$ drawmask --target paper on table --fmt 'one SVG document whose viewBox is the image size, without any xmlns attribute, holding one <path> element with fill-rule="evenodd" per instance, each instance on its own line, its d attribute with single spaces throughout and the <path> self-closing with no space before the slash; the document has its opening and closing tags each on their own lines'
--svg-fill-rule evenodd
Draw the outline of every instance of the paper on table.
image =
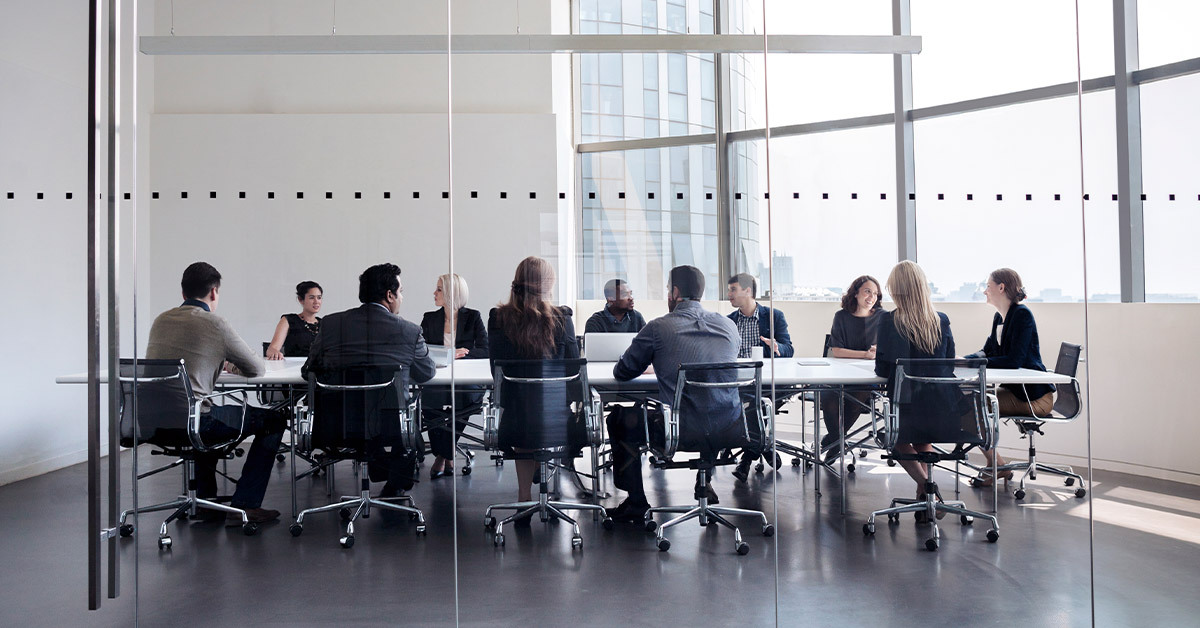
<svg viewBox="0 0 1200 628">
<path fill-rule="evenodd" d="M 802 358 L 797 359 L 797 363 L 802 366 L 829 366 L 830 362 L 824 359 Z"/>
</svg>

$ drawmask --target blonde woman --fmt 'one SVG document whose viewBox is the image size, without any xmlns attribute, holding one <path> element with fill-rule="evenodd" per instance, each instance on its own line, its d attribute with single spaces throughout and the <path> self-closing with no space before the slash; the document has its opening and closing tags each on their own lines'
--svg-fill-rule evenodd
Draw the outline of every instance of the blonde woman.
<svg viewBox="0 0 1200 628">
<path fill-rule="evenodd" d="M 424 313 L 421 324 L 422 332 L 427 345 L 455 346 L 455 359 L 486 359 L 489 355 L 489 344 L 487 332 L 479 312 L 466 306 L 469 295 L 468 283 L 457 274 L 443 274 L 437 279 L 433 300 L 438 309 Z M 456 416 L 453 434 L 449 428 L 434 427 L 429 429 L 429 444 L 436 458 L 430 470 L 431 479 L 453 475 L 453 465 L 455 441 L 465 427 L 468 415 Z M 425 424 L 430 426 L 436 422 L 435 416 L 444 414 L 452 403 L 449 392 L 427 391 L 422 396 L 422 406 L 431 412 Z M 455 394 L 454 407 L 459 411 L 479 405 L 483 392 L 460 392 Z M 459 385 L 459 391 L 473 388 Z"/>
<path fill-rule="evenodd" d="M 887 287 L 895 305 L 895 310 L 881 313 L 878 327 L 875 369 L 876 374 L 887 379 L 889 392 L 894 391 L 896 360 L 906 358 L 955 358 L 955 347 L 948 317 L 934 309 L 928 281 L 923 271 L 916 263 L 907 260 L 895 265 L 888 278 Z M 917 499 L 925 499 L 924 488 L 927 478 L 924 466 L 915 460 L 899 460 L 900 464 L 917 483 Z M 931 444 L 923 443 L 903 443 L 895 446 L 898 453 L 912 453 L 932 450 Z M 916 515 L 920 521 L 926 513 L 920 512 Z"/>
</svg>

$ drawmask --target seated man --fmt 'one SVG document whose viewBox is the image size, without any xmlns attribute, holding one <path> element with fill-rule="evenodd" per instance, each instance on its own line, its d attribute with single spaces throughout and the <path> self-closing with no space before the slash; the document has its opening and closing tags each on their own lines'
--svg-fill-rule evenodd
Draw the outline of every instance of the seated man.
<svg viewBox="0 0 1200 628">
<path fill-rule="evenodd" d="M 223 369 L 253 377 L 262 374 L 264 367 L 261 360 L 222 317 L 216 314 L 222 275 L 212 266 L 204 262 L 196 262 L 185 268 L 181 283 L 183 304 L 159 315 L 152 324 L 146 354 L 147 359 L 184 359 L 194 394 L 203 395 L 212 393 L 218 376 Z M 250 522 L 260 523 L 278 518 L 278 511 L 261 507 L 285 424 L 283 415 L 276 411 L 247 406 L 245 419 L 246 433 L 255 437 L 244 463 L 241 476 L 231 500 L 231 506 L 245 510 Z M 213 406 L 206 401 L 200 424 L 201 438 L 207 442 L 218 442 L 236 436 L 243 408 L 235 405 Z M 196 454 L 196 496 L 211 499 L 217 495 L 215 473 L 217 456 L 210 454 Z M 242 525 L 241 515 L 200 508 L 196 517 L 210 521 L 224 518 L 228 525 Z"/>
<path fill-rule="evenodd" d="M 585 333 L 636 333 L 641 331 L 646 324 L 642 315 L 634 309 L 634 301 L 632 293 L 626 282 L 620 279 L 612 279 L 605 284 L 604 292 L 607 303 L 605 308 L 593 314 L 587 321 L 585 325 Z"/>
<path fill-rule="evenodd" d="M 634 379 L 652 365 L 658 382 L 660 400 L 669 404 L 674 402 L 679 366 L 686 363 L 729 362 L 736 358 L 740 340 L 735 325 L 725 317 L 703 309 L 699 303 L 704 291 L 704 275 L 697 267 L 680 266 L 670 270 L 668 292 L 669 314 L 652 321 L 639 333 L 614 367 L 614 377 L 621 381 Z M 616 521 L 640 523 L 649 507 L 643 486 L 640 462 L 640 446 L 644 429 L 640 424 L 640 413 L 624 413 L 618 421 L 611 414 L 608 426 L 613 455 L 614 484 L 630 495 L 617 509 L 608 511 Z M 741 417 L 737 390 L 713 389 L 712 410 L 705 415 L 709 425 L 698 428 L 719 436 L 726 430 L 738 431 L 742 427 L 736 422 Z M 710 486 L 709 502 L 717 502 Z M 681 433 L 696 430 L 685 430 L 681 425 Z"/>
<path fill-rule="evenodd" d="M 729 278 L 727 298 L 736 309 L 727 316 L 737 325 L 741 342 L 738 358 L 750 358 L 754 347 L 764 347 L 764 356 L 792 357 L 794 352 L 784 314 L 778 309 L 772 310 L 756 302 L 757 283 L 753 276 L 746 273 L 740 273 Z M 763 452 L 747 449 L 733 473 L 739 482 L 747 481 L 752 463 L 760 457 Z M 778 458 L 774 457 L 774 466 L 778 466 Z M 772 320 L 774 328 L 772 335 Z"/>
<path fill-rule="evenodd" d="M 409 367 L 410 383 L 423 383 L 433 378 L 435 367 L 419 326 L 398 316 L 403 297 L 400 279 L 401 268 L 389 263 L 369 267 L 359 276 L 359 307 L 326 316 L 322 321 L 322 327 L 311 347 L 309 356 L 301 371 L 304 376 L 351 367 Z M 387 480 L 380 497 L 394 497 L 413 486 L 419 452 L 406 452 L 398 438 L 388 438 L 375 443 L 372 480 Z"/>
</svg>

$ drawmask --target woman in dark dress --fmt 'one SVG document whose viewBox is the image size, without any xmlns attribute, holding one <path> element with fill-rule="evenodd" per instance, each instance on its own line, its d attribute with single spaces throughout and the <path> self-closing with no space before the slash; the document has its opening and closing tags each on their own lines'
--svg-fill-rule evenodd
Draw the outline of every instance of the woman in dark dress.
<svg viewBox="0 0 1200 628">
<path fill-rule="evenodd" d="M 987 359 L 989 368 L 1017 369 L 1022 368 L 1046 371 L 1040 355 L 1040 346 L 1035 319 L 1028 307 L 1020 303 L 1026 296 L 1021 280 L 1016 271 L 1008 268 L 1001 268 L 989 274 L 985 295 L 987 302 L 997 310 L 992 323 L 992 329 L 982 350 L 966 357 Z M 1042 384 L 1027 385 L 1001 385 L 996 392 L 1001 416 L 1049 416 L 1054 406 L 1054 386 Z M 971 483 L 976 487 L 992 487 L 994 482 L 990 472 L 994 455 L 997 467 L 1006 464 L 993 450 L 982 450 L 988 465 Z M 1012 469 L 997 469 L 998 479 L 1012 479 Z"/>
<path fill-rule="evenodd" d="M 830 357 L 873 360 L 876 356 L 876 333 L 882 308 L 880 303 L 881 291 L 879 282 L 868 274 L 855 279 L 841 299 L 841 309 L 835 313 L 830 334 Z M 839 400 L 837 394 L 824 394 L 822 398 L 823 421 L 827 431 L 821 440 L 822 449 L 827 449 L 826 462 L 832 462 L 840 452 L 840 433 L 850 431 L 858 417 L 865 411 L 865 406 L 848 398 L 843 406 L 843 420 L 839 430 Z M 870 392 L 847 393 L 847 395 L 863 403 L 869 402 Z"/>
<path fill-rule="evenodd" d="M 876 375 L 888 379 L 889 395 L 894 394 L 896 360 L 903 358 L 955 358 L 954 342 L 948 317 L 934 309 L 928 282 L 923 271 L 916 263 L 907 260 L 895 265 L 886 282 L 896 310 L 879 314 L 875 368 Z M 916 482 L 918 499 L 924 499 L 923 488 L 927 479 L 924 466 L 916 460 L 899 460 L 900 464 Z M 913 453 L 917 451 L 932 451 L 929 443 L 900 443 L 894 449 L 900 453 Z M 928 375 L 943 375 L 940 373 L 928 373 Z"/>
<path fill-rule="evenodd" d="M 308 357 L 310 347 L 320 329 L 320 319 L 317 315 L 322 303 L 323 291 L 320 285 L 313 281 L 304 281 L 296 285 L 296 295 L 302 309 L 298 314 L 284 314 L 277 325 L 273 338 L 266 352 L 266 360 L 280 360 L 285 357 Z"/>
<path fill-rule="evenodd" d="M 555 280 L 553 268 L 546 260 L 532 256 L 524 259 L 517 267 L 508 302 L 490 311 L 488 326 L 490 360 L 520 359 L 531 360 L 579 358 L 579 349 L 570 309 L 564 306 L 552 306 L 550 300 Z M 537 469 L 536 460 L 514 460 L 518 479 L 518 501 L 532 500 L 531 485 Z"/>
<path fill-rule="evenodd" d="M 454 359 L 486 359 L 489 355 L 488 336 L 479 312 L 465 306 L 468 301 L 469 291 L 466 281 L 458 275 L 445 274 L 438 278 L 433 296 L 435 304 L 439 309 L 425 313 L 420 324 L 427 345 L 452 346 L 456 348 Z M 465 425 L 467 416 L 456 417 L 453 435 L 448 427 L 429 429 L 429 443 L 435 459 L 429 473 L 432 479 L 453 475 L 453 465 L 455 441 Z M 422 406 L 427 413 L 425 422 L 428 426 L 450 414 L 451 397 L 448 392 L 428 391 L 422 394 Z M 483 392 L 456 392 L 454 402 L 455 411 L 460 412 L 464 409 L 480 404 Z"/>
</svg>

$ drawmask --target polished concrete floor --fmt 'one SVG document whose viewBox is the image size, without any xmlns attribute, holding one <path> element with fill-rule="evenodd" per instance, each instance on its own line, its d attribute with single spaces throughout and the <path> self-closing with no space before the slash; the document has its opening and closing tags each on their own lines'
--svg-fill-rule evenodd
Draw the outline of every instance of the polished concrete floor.
<svg viewBox="0 0 1200 628">
<path fill-rule="evenodd" d="M 671 551 L 659 553 L 648 534 L 632 526 L 606 531 L 589 517 L 582 518 L 583 550 L 571 550 L 569 525 L 534 523 L 530 529 L 509 530 L 504 548 L 495 548 L 481 521 L 485 505 L 516 497 L 512 464 L 500 468 L 481 460 L 472 476 L 421 481 L 413 493 L 429 522 L 429 536 L 418 538 L 408 517 L 379 512 L 358 526 L 354 548 L 341 549 L 337 515 L 314 516 L 299 539 L 289 536 L 286 523 L 269 525 L 253 538 L 215 523 L 173 523 L 174 549 L 161 553 L 155 545 L 159 514 L 143 516 L 141 539 L 121 539 L 122 596 L 95 612 L 86 612 L 85 469 L 80 465 L 0 488 L 0 626 L 132 625 L 136 574 L 138 619 L 142 626 L 453 625 L 597 625 L 914 625 L 1086 626 L 1092 622 L 1087 500 L 1077 500 L 1051 479 L 1039 480 L 1023 504 L 1001 493 L 999 543 L 986 543 L 983 522 L 964 528 L 951 516 L 943 521 L 944 542 L 936 554 L 922 549 L 928 529 L 907 516 L 896 526 L 881 522 L 875 538 L 864 537 L 861 528 L 868 511 L 886 506 L 890 495 L 910 496 L 914 487 L 906 475 L 870 456 L 848 480 L 847 515 L 842 516 L 839 480 L 825 474 L 820 498 L 814 491 L 814 474 L 791 466 L 751 478 L 748 486 L 736 485 L 725 468 L 714 483 L 723 504 L 765 509 L 779 530 L 772 539 L 759 536 L 757 523 L 742 526 L 751 553 L 737 557 L 730 531 L 690 525 L 673 530 Z M 1180 626 L 1200 623 L 1200 487 L 1098 471 L 1095 486 L 1095 624 L 1103 626 Z M 652 503 L 689 500 L 694 477 L 682 471 L 646 473 Z M 169 498 L 179 485 L 177 474 L 142 482 L 141 503 Z M 290 510 L 285 466 L 279 465 L 265 505 Z M 319 480 L 300 483 L 301 506 L 325 502 L 325 484 Z M 967 505 L 987 509 L 991 493 L 962 487 Z M 337 477 L 343 491 L 353 488 L 348 466 Z M 142 468 L 163 461 L 141 453 Z M 951 489 L 951 475 L 941 475 L 944 495 Z"/>
</svg>

